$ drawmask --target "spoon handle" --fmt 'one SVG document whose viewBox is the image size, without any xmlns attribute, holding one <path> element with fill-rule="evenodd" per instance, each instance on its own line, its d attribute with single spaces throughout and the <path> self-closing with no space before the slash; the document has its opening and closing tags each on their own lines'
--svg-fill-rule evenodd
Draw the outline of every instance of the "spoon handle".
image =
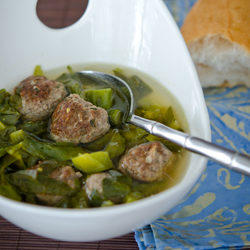
<svg viewBox="0 0 250 250">
<path fill-rule="evenodd" d="M 150 120 L 134 115 L 133 114 L 128 122 L 139 127 L 145 130 L 151 134 L 161 138 L 166 139 L 190 151 L 201 155 L 209 158 L 228 168 L 243 174 L 250 176 L 250 157 L 228 149 L 222 147 L 204 140 L 173 129 L 162 124 L 154 121 Z"/>
</svg>

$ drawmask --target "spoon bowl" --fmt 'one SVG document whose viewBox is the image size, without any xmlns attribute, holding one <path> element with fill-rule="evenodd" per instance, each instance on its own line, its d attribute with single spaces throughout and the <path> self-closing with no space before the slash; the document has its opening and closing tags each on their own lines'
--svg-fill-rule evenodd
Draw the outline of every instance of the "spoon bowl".
<svg viewBox="0 0 250 250">
<path fill-rule="evenodd" d="M 222 147 L 204 140 L 187 134 L 171 128 L 167 126 L 157 122 L 147 119 L 141 117 L 134 114 L 134 98 L 133 93 L 129 85 L 125 81 L 118 77 L 113 75 L 101 72 L 95 71 L 86 71 L 79 71 L 78 73 L 98 81 L 103 81 L 107 84 L 112 88 L 118 89 L 123 92 L 126 102 L 128 106 L 124 121 L 132 124 L 143 129 L 153 135 L 170 141 L 187 150 L 209 158 L 210 159 L 217 162 L 222 165 L 240 173 L 250 176 L 250 157 L 228 149 Z"/>
<path fill-rule="evenodd" d="M 123 94 L 123 99 L 127 106 L 127 111 L 124 117 L 123 121 L 125 122 L 129 120 L 130 118 L 134 113 L 135 102 L 134 101 L 133 93 L 130 87 L 125 81 L 118 77 L 110 74 L 97 71 L 89 70 L 78 71 L 77 73 L 92 79 L 98 82 L 104 82 L 105 84 L 118 91 Z"/>
</svg>

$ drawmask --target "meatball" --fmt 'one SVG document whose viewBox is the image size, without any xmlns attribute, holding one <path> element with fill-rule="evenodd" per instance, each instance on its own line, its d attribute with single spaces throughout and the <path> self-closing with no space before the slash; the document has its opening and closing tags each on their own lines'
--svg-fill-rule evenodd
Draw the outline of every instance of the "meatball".
<svg viewBox="0 0 250 250">
<path fill-rule="evenodd" d="M 82 174 L 79 172 L 75 172 L 72 167 L 68 166 L 64 166 L 64 167 L 59 168 L 53 171 L 49 176 L 51 178 L 60 181 L 64 182 L 69 185 L 72 189 L 75 189 L 75 179 L 82 177 Z"/>
<path fill-rule="evenodd" d="M 169 170 L 176 159 L 175 153 L 174 154 L 158 141 L 146 143 L 134 147 L 129 150 L 120 160 L 118 169 L 125 174 L 130 174 L 132 178 L 145 182 L 149 182 L 163 179 L 164 174 Z"/>
<path fill-rule="evenodd" d="M 97 174 L 92 174 L 91 176 L 87 178 L 85 188 L 86 186 L 86 192 L 89 198 L 90 198 L 92 191 L 95 190 L 102 196 L 103 191 L 102 182 L 105 178 L 111 178 L 111 175 L 107 173 L 95 173 Z"/>
<path fill-rule="evenodd" d="M 19 109 L 19 112 L 23 115 L 24 119 L 27 119 L 32 121 L 36 121 L 46 119 L 52 114 L 56 107 L 66 96 L 67 92 L 63 84 L 59 82 L 49 80 L 45 77 L 41 76 L 31 76 L 24 80 L 15 88 L 15 92 L 18 90 L 20 92 L 20 96 L 22 101 L 22 105 Z"/>
<path fill-rule="evenodd" d="M 75 179 L 82 177 L 82 174 L 79 172 L 75 172 L 72 167 L 68 166 L 64 166 L 59 168 L 58 168 L 52 172 L 49 176 L 51 178 L 56 180 L 61 181 L 67 184 L 73 189 L 75 189 L 76 188 L 75 183 Z M 55 205 L 63 199 L 67 197 L 60 195 L 56 195 L 44 193 L 39 193 L 35 196 L 43 203 L 51 206 Z M 34 169 L 39 169 L 40 166 L 42 162 L 39 163 L 39 164 L 31 168 Z"/>
<path fill-rule="evenodd" d="M 71 142 L 76 144 L 81 143 L 86 143 L 90 142 L 99 138 L 105 134 L 109 131 L 110 127 L 108 120 L 108 114 L 106 110 L 102 108 L 96 106 L 91 103 L 86 101 L 76 94 L 71 94 L 63 101 L 58 105 L 52 116 L 50 130 L 51 128 L 51 135 L 55 141 L 62 142 Z"/>
</svg>

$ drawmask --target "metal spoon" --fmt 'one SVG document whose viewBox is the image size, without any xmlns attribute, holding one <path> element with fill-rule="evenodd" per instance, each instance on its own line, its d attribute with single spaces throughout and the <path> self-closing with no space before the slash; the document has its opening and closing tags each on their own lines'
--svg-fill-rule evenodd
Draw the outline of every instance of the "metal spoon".
<svg viewBox="0 0 250 250">
<path fill-rule="evenodd" d="M 113 87 L 121 89 L 125 87 L 130 96 L 130 100 L 128 100 L 128 110 L 126 116 L 126 122 L 130 123 L 143 129 L 153 135 L 170 141 L 187 150 L 201 155 L 207 157 L 212 160 L 230 169 L 246 175 L 250 175 L 250 157 L 228 149 L 222 147 L 204 140 L 187 134 L 173 129 L 160 123 L 140 117 L 134 114 L 134 100 L 132 91 L 130 87 L 126 82 L 119 78 L 115 76 L 105 73 L 94 71 L 87 70 L 78 72 L 78 73 L 93 79 L 103 81 Z"/>
</svg>

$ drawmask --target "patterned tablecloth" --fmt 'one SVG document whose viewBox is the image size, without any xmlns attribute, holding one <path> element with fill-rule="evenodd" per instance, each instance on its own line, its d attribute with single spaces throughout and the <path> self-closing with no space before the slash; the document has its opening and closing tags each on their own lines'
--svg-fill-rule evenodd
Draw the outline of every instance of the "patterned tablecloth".
<svg viewBox="0 0 250 250">
<path fill-rule="evenodd" d="M 166 214 L 146 227 L 140 229 L 135 232 L 135 238 L 141 250 L 158 249 L 156 250 L 169 249 L 232 249 L 238 249 L 250 246 L 250 196 L 248 196 L 250 191 L 250 178 L 235 172 L 233 172 L 212 161 L 208 161 L 207 168 L 188 196 L 179 203 L 176 207 Z M 212 133 L 212 142 L 230 149 L 236 150 L 242 153 L 250 154 L 250 90 L 244 86 L 237 86 L 233 88 L 208 88 L 204 89 L 204 94 L 209 114 Z M 167 6 L 174 17 L 179 27 L 181 27 L 187 13 L 197 0 L 164 0 Z"/>
</svg>

